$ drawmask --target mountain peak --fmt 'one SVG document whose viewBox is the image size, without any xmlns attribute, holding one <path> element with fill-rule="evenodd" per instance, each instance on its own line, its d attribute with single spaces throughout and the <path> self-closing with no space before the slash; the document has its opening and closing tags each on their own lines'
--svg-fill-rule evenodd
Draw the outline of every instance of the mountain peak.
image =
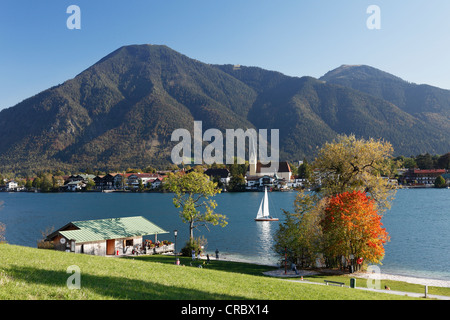
<svg viewBox="0 0 450 320">
<path fill-rule="evenodd" d="M 388 80 L 393 81 L 405 81 L 391 74 L 373 67 L 366 65 L 348 65 L 344 64 L 339 67 L 328 72 L 323 76 L 319 79 L 326 81 L 332 81 L 336 79 L 366 80 L 378 80 L 382 79 L 384 81 Z"/>
<path fill-rule="evenodd" d="M 364 137 L 382 138 L 391 142 L 399 154 L 438 153 L 448 152 L 450 138 L 448 111 L 450 104 L 450 92 L 423 92 L 414 87 L 410 90 L 404 90 L 408 82 L 387 80 L 397 78 L 373 67 L 362 65 L 343 65 L 321 78 L 324 83 L 310 77 L 291 77 L 261 68 L 229 65 L 211 65 L 188 57 L 164 45 L 143 44 L 120 47 L 75 77 L 58 86 L 44 91 L 0 113 L 0 170 L 52 170 L 56 168 L 72 171 L 88 167 L 115 171 L 130 167 L 141 168 L 150 165 L 168 165 L 174 144 L 170 134 L 179 127 L 191 130 L 194 120 L 202 121 L 203 129 L 216 128 L 220 130 L 244 128 L 280 129 L 280 158 L 291 161 L 313 156 L 317 146 L 333 139 L 337 134 L 350 133 Z M 417 111 L 427 110 L 425 115 Z"/>
</svg>

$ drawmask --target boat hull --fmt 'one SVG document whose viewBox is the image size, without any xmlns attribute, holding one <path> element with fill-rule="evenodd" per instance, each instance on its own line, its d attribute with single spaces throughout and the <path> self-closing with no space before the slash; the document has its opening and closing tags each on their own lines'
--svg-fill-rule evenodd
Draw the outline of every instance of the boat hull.
<svg viewBox="0 0 450 320">
<path fill-rule="evenodd" d="M 279 219 L 277 218 L 255 218 L 255 221 L 279 221 Z"/>
</svg>

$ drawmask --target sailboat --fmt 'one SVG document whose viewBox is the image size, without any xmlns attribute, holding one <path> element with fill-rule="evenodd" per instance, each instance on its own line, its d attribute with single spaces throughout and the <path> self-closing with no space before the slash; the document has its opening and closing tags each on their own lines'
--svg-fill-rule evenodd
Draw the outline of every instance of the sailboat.
<svg viewBox="0 0 450 320">
<path fill-rule="evenodd" d="M 267 189 L 265 186 L 265 193 L 260 205 L 255 221 L 277 221 L 280 219 L 271 217 L 269 213 L 269 205 L 268 200 Z"/>
</svg>

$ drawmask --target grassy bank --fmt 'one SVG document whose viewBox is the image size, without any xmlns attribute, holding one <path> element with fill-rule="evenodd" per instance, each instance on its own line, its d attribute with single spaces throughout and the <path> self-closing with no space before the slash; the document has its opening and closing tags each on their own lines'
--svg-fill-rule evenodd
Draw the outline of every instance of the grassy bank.
<svg viewBox="0 0 450 320">
<path fill-rule="evenodd" d="M 227 299 L 290 300 L 295 299 L 330 300 L 341 299 L 346 300 L 405 299 L 405 297 L 330 286 L 321 286 L 303 283 L 295 283 L 264 276 L 262 272 L 272 269 L 270 267 L 241 263 L 214 261 L 204 268 L 193 267 L 189 266 L 190 258 L 182 258 L 181 262 L 185 267 L 173 265 L 174 258 L 166 256 L 143 256 L 132 259 L 101 257 L 30 248 L 5 244 L 0 244 L 0 299 L 91 299 L 95 300 L 112 299 L 137 299 L 200 300 Z M 68 289 L 66 283 L 71 274 L 67 274 L 67 268 L 73 265 L 79 266 L 81 274 L 81 287 L 78 291 Z"/>
</svg>

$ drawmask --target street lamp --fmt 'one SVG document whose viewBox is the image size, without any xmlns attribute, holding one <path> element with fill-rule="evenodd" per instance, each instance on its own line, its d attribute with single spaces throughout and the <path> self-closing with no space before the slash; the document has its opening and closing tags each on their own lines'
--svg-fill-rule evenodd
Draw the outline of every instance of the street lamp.
<svg viewBox="0 0 450 320">
<path fill-rule="evenodd" d="M 175 262 L 177 265 L 177 257 L 176 244 L 177 234 L 177 230 L 174 230 L 175 242 L 174 246 L 175 256 L 176 259 Z"/>
</svg>

